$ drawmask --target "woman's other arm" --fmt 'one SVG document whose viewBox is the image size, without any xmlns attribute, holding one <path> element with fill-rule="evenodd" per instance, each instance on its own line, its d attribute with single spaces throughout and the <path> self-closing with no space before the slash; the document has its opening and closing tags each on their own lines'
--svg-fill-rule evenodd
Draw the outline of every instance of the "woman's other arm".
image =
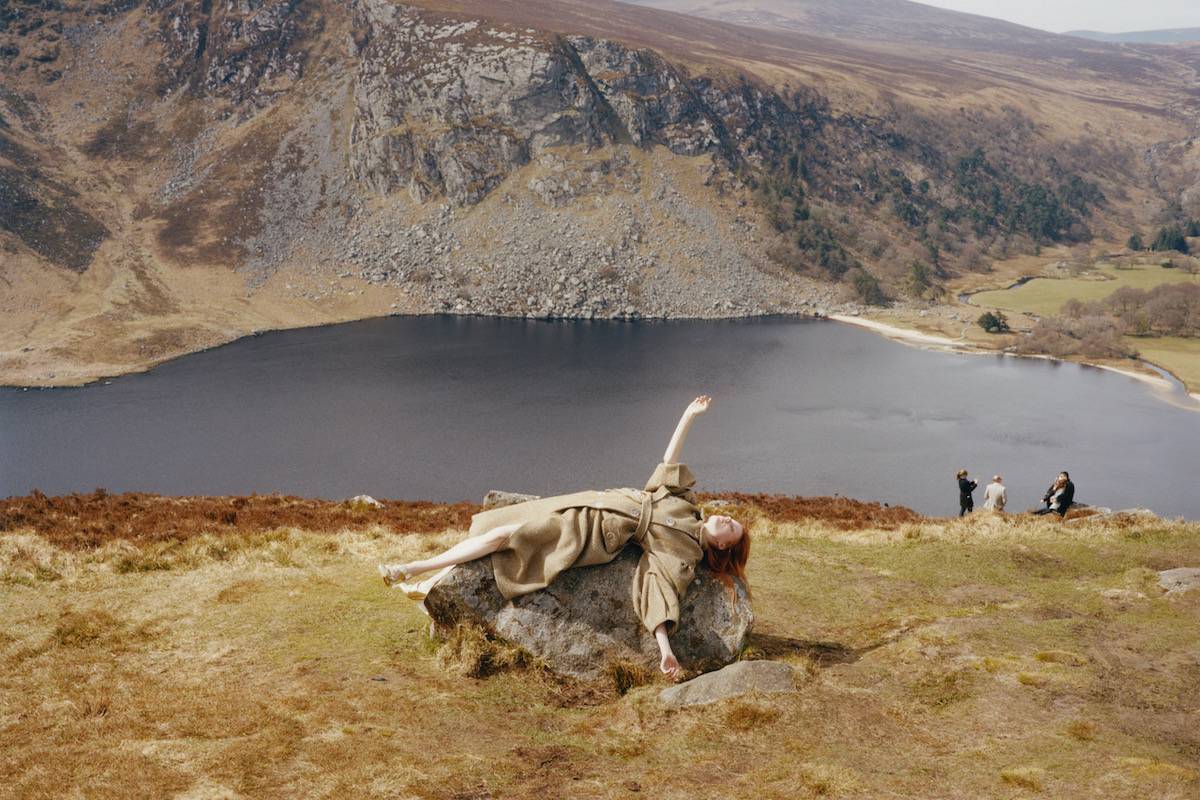
<svg viewBox="0 0 1200 800">
<path fill-rule="evenodd" d="M 711 401 L 710 397 L 706 395 L 701 395 L 691 402 L 684 412 L 664 453 L 663 463 L 679 463 L 680 455 L 690 427 L 695 418 L 707 410 Z"/>
<path fill-rule="evenodd" d="M 679 673 L 680 666 L 670 644 L 668 633 L 668 624 L 664 621 L 655 628 L 654 633 L 660 652 L 660 670 L 672 680 L 676 679 Z"/>
</svg>

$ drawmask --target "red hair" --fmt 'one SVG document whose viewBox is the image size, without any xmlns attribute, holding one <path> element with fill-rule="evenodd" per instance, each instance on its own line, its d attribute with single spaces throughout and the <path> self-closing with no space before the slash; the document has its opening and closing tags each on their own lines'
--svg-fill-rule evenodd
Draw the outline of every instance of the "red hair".
<svg viewBox="0 0 1200 800">
<path fill-rule="evenodd" d="M 740 580 L 745 588 L 748 596 L 750 596 L 750 588 L 745 573 L 745 566 L 748 560 L 751 542 L 749 528 L 743 523 L 739 523 L 742 528 L 742 535 L 734 545 L 724 550 L 711 546 L 706 547 L 704 551 L 704 563 L 726 587 L 735 592 L 734 578 Z"/>
</svg>

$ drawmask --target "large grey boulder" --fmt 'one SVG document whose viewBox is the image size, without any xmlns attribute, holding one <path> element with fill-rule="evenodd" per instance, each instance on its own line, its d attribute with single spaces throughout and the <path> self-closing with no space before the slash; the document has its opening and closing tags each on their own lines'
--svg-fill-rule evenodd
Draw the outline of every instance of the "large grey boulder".
<svg viewBox="0 0 1200 800">
<path fill-rule="evenodd" d="M 604 676 L 611 663 L 632 663 L 656 670 L 660 658 L 653 635 L 644 630 L 634 610 L 631 584 L 640 553 L 630 546 L 608 565 L 567 569 L 548 588 L 505 602 L 496 585 L 488 557 L 456 567 L 431 590 L 423 603 L 434 621 L 434 634 L 445 634 L 459 622 L 472 622 L 544 659 L 551 669 L 570 676 L 588 679 Z M 753 614 L 745 588 L 738 583 L 735 594 L 724 586 L 702 565 L 682 602 L 680 624 L 671 638 L 673 648 L 684 669 L 703 671 L 717 669 L 736 660 L 753 625 Z"/>
<path fill-rule="evenodd" d="M 1158 573 L 1160 585 L 1167 590 L 1167 594 L 1173 594 L 1185 592 L 1200 587 L 1200 568 L 1187 567 L 1165 570 Z"/>
<path fill-rule="evenodd" d="M 745 661 L 734 663 L 715 672 L 702 675 L 681 684 L 664 689 L 659 695 L 660 701 L 671 708 L 709 704 L 753 692 L 768 694 L 797 692 L 793 667 L 785 663 L 769 661 Z"/>
</svg>

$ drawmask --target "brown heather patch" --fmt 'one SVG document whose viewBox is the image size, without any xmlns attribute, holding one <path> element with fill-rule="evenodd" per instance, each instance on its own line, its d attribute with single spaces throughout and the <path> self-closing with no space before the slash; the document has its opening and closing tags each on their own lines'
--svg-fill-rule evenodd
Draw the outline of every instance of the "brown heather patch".
<svg viewBox="0 0 1200 800">
<path fill-rule="evenodd" d="M 1066 730 L 1067 735 L 1081 742 L 1095 741 L 1098 731 L 1097 727 L 1093 722 L 1086 720 L 1074 720 L 1067 725 Z"/>
<path fill-rule="evenodd" d="M 117 539 L 142 544 L 187 540 L 203 534 L 252 534 L 290 527 L 324 534 L 382 526 L 398 533 L 434 533 L 449 529 L 465 529 L 480 506 L 471 503 L 439 504 L 422 501 L 381 501 L 383 508 L 351 508 L 347 503 L 279 495 L 257 495 L 234 497 L 171 497 L 140 493 L 111 494 L 99 489 L 92 493 L 50 497 L 36 491 L 28 496 L 0 500 L 0 532 L 32 530 L 56 546 L 68 550 L 94 549 Z"/>
<path fill-rule="evenodd" d="M 245 256 L 244 241 L 258 234 L 262 228 L 261 213 L 265 199 L 266 184 L 285 131 L 267 122 L 243 131 L 239 140 L 227 144 L 216 158 L 212 171 L 204 181 L 160 211 L 158 216 L 162 223 L 157 235 L 158 242 L 172 259 L 182 265 L 225 265 L 236 268 Z"/>
<path fill-rule="evenodd" d="M 82 152 L 90 157 L 114 160 L 140 161 L 153 157 L 162 139 L 160 133 L 151 122 L 140 120 L 131 120 L 130 114 L 126 110 L 121 110 L 94 132 L 81 148 Z"/>
<path fill-rule="evenodd" d="M 470 518 L 483 507 L 472 503 L 443 504 L 424 501 L 381 500 L 383 508 L 283 495 L 259 495 L 224 497 L 173 497 L 143 493 L 112 494 L 100 489 L 90 493 L 51 497 L 36 491 L 30 495 L 0 500 L 0 532 L 34 531 L 58 547 L 70 550 L 92 549 L 117 540 L 145 543 L 187 540 L 202 534 L 250 534 L 288 528 L 324 533 L 380 527 L 399 533 L 432 533 L 469 527 Z M 701 496 L 702 503 L 721 498 L 732 503 L 721 510 L 752 519 L 766 517 L 776 522 L 820 521 L 842 530 L 887 529 L 925 519 L 911 510 L 842 498 L 812 498 L 728 493 Z"/>
<path fill-rule="evenodd" d="M 652 673 L 642 665 L 626 662 L 613 662 L 608 665 L 607 673 L 615 691 L 620 695 L 624 695 L 633 689 L 651 682 L 652 678 Z"/>
<path fill-rule="evenodd" d="M 1034 791 L 1041 791 L 1043 787 L 1046 773 L 1044 769 L 1033 767 L 1019 767 L 1004 770 L 1000 773 L 1001 779 L 1006 783 Z"/>
<path fill-rule="evenodd" d="M 725 712 L 724 723 L 731 729 L 737 731 L 751 731 L 769 725 L 779 719 L 781 713 L 778 708 L 741 702 L 732 702 Z"/>
<path fill-rule="evenodd" d="M 778 523 L 812 520 L 822 521 L 842 530 L 858 530 L 869 528 L 892 530 L 907 523 L 921 522 L 927 518 L 906 507 L 885 505 L 875 502 L 867 502 L 841 497 L 806 497 L 766 494 L 721 493 L 700 495 L 703 502 L 717 499 L 726 500 L 736 506 L 751 507 L 760 514 Z M 730 516 L 737 516 L 731 509 Z"/>
</svg>

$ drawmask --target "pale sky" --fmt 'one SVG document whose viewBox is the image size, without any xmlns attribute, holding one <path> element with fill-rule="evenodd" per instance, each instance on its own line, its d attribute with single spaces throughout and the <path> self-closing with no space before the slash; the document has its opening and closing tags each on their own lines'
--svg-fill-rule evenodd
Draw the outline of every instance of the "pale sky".
<svg viewBox="0 0 1200 800">
<path fill-rule="evenodd" d="M 1125 32 L 1172 28 L 1200 27 L 1200 0 L 1141 0 L 1134 2 L 1127 0 L 916 0 L 926 4 L 1005 20 L 1054 32 L 1082 29 L 1106 32 Z"/>
</svg>

